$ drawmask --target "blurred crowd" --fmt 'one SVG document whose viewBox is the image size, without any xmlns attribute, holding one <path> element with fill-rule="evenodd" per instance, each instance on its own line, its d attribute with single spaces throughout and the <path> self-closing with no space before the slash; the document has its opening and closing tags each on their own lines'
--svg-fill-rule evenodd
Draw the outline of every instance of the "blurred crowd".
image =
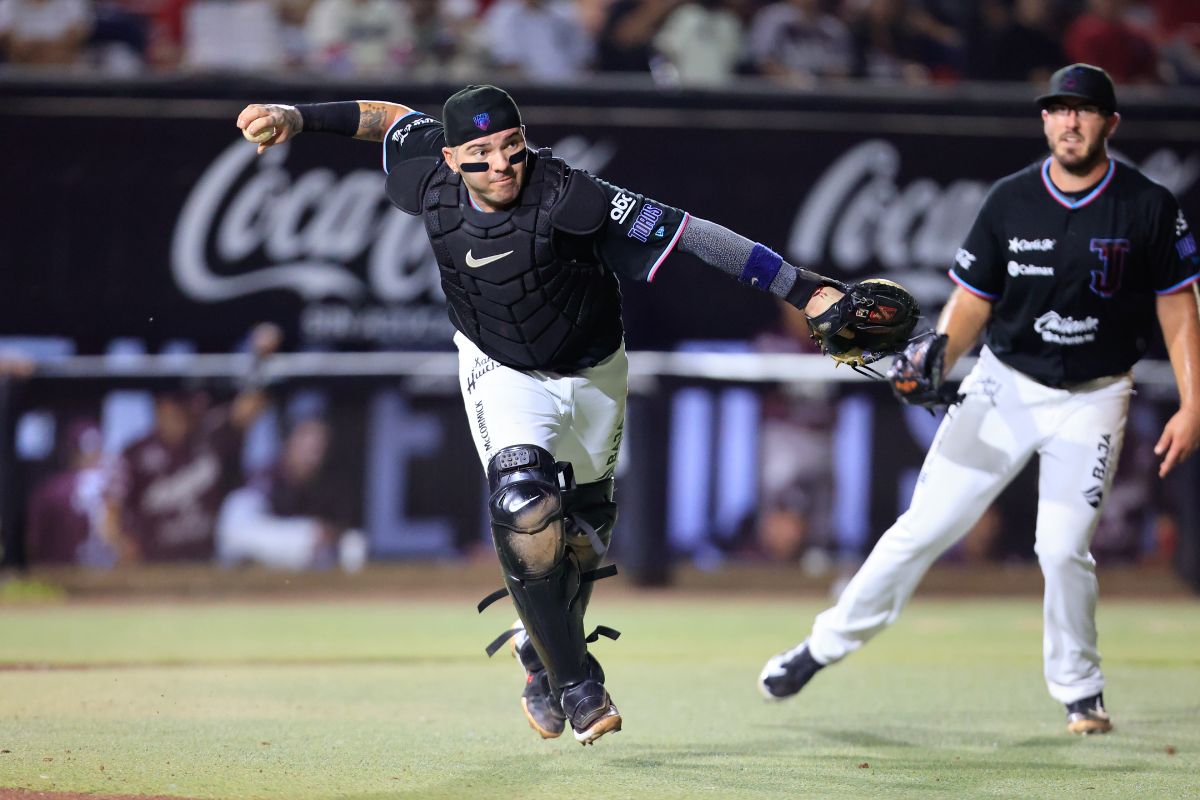
<svg viewBox="0 0 1200 800">
<path fill-rule="evenodd" d="M 29 474 L 8 476 L 27 496 L 23 511 L 23 554 L 6 554 L 12 562 L 106 568 L 121 564 L 197 561 L 233 566 L 253 563 L 280 569 L 362 568 L 368 554 L 357 494 L 347 482 L 346 456 L 357 448 L 336 436 L 328 396 L 313 389 L 286 394 L 264 389 L 252 376 L 228 386 L 192 382 L 159 392 L 115 391 L 100 397 L 79 394 L 35 411 L 24 426 Z M 256 327 L 246 346 L 260 358 L 275 352 L 281 339 L 277 326 L 266 324 Z"/>
<path fill-rule="evenodd" d="M 145 428 L 114 452 L 105 449 L 105 433 L 96 417 L 74 415 L 58 438 L 57 468 L 31 486 L 25 518 L 24 560 L 37 565 L 74 564 L 102 569 L 120 564 L 198 561 L 233 566 L 252 563 L 282 569 L 361 568 L 367 556 L 367 541 L 358 527 L 359 513 L 351 496 L 336 479 L 334 428 L 309 398 L 280 414 L 270 413 L 268 398 L 260 391 L 242 392 L 225 401 L 202 389 L 156 393 Z M 263 452 L 262 436 L 277 438 L 255 465 L 246 465 L 248 451 Z"/>
<path fill-rule="evenodd" d="M 323 0 L 0 0 L 0 60 L 12 65 L 76 68 L 113 75 L 177 71 L 309 72 L 323 76 L 452 81 L 521 79 L 537 82 L 574 82 L 594 73 L 645 73 L 659 85 L 712 86 L 753 74 L 799 88 L 848 79 L 920 84 L 959 81 L 1040 81 L 1064 63 L 1080 61 L 1103 66 L 1119 83 L 1200 85 L 1200 2 L 1193 0 L 821 0 Z"/>
<path fill-rule="evenodd" d="M 363 422 L 370 394 L 331 391 L 329 384 L 269 386 L 249 374 L 237 380 L 211 379 L 159 390 L 111 389 L 99 393 L 59 392 L 17 406 L 26 413 L 16 428 L 19 469 L 7 472 L 0 500 L 11 505 L 0 518 L 3 565 L 109 567 L 170 562 L 213 563 L 227 567 L 255 565 L 284 570 L 361 569 L 369 559 L 393 557 L 376 546 L 393 533 L 380 526 L 421 526 L 420 508 L 385 518 L 370 515 L 366 501 L 367 470 L 379 470 L 366 442 L 382 433 Z M 740 460 L 723 435 L 721 463 L 679 444 L 698 440 L 687 434 L 664 446 L 695 460 L 699 471 L 666 478 L 660 490 L 678 500 L 674 487 L 698 488 L 668 521 L 666 536 L 671 553 L 709 568 L 726 559 L 791 563 L 816 576 L 862 555 L 908 495 L 937 420 L 867 388 L 843 394 L 824 382 L 792 382 L 750 391 L 743 387 L 681 387 L 673 394 L 672 427 L 682 420 L 693 431 L 712 424 L 688 415 L 698 401 L 721 403 L 722 425 L 741 431 L 747 460 Z M 1094 555 L 1105 562 L 1169 564 L 1179 548 L 1177 491 L 1158 479 L 1153 448 L 1164 419 L 1162 404 L 1134 399 L 1118 472 L 1093 542 Z M 1033 551 L 1037 470 L 1031 467 L 996 501 L 967 537 L 944 557 L 962 564 L 1029 560 Z M 483 508 L 450 518 L 444 505 L 449 490 L 435 461 L 421 456 L 422 469 L 434 478 L 440 521 L 458 527 L 442 556 L 491 553 Z M 778 321 L 748 344 L 747 353 L 813 353 L 802 313 L 781 301 Z M 258 325 L 243 348 L 263 359 L 280 347 L 277 327 Z M 429 493 L 416 470 L 388 485 L 387 494 Z M 0 395 L 20 387 L 30 370 L 14 370 L 0 358 Z M 854 463 L 870 493 L 842 483 L 840 463 Z M 446 449 L 450 463 L 468 456 L 431 429 L 420 435 Z M 459 405 L 436 399 L 454 426 L 461 424 Z M 862 430 L 887 430 L 886 444 L 869 445 Z M 433 424 L 427 409 L 407 418 L 410 426 Z M 719 492 L 703 481 L 709 473 L 724 484 Z M 624 536 L 639 536 L 634 513 Z M 721 471 L 728 464 L 740 464 L 737 477 Z M 746 493 L 729 490 L 738 481 L 746 485 Z"/>
</svg>

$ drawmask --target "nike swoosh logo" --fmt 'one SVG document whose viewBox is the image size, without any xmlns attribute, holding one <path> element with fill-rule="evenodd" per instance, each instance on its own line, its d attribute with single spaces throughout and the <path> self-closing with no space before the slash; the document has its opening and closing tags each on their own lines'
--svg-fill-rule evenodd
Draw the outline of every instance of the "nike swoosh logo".
<svg viewBox="0 0 1200 800">
<path fill-rule="evenodd" d="M 515 252 L 511 250 L 504 253 L 477 259 L 473 257 L 471 250 L 468 251 L 465 257 L 466 265 L 470 268 L 478 268 L 499 260 Z"/>
</svg>

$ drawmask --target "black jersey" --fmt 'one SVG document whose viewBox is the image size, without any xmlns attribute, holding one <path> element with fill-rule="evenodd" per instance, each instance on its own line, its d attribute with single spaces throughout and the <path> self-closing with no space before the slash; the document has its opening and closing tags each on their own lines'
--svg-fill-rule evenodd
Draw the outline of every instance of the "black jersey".
<svg viewBox="0 0 1200 800">
<path fill-rule="evenodd" d="M 455 313 L 458 284 L 489 279 L 486 263 L 468 263 L 465 270 L 452 259 L 438 258 L 443 269 L 456 270 L 460 275 L 443 272 L 443 286 L 451 300 L 450 317 L 456 328 L 497 361 L 522 369 L 541 369 L 570 373 L 597 364 L 617 348 L 623 335 L 617 277 L 649 281 L 675 246 L 689 219 L 687 213 L 608 183 L 580 170 L 568 169 L 567 181 L 590 181 L 603 192 L 606 204 L 591 233 L 583 235 L 554 231 L 551 241 L 554 258 L 565 268 L 577 273 L 590 264 L 601 270 L 586 290 L 538 292 L 551 304 L 562 300 L 558 323 L 568 320 L 559 341 L 530 343 L 524 331 L 506 321 L 509 313 L 492 305 L 494 325 L 480 325 L 477 313 Z M 395 122 L 384 141 L 383 167 L 390 174 L 407 159 L 439 157 L 445 142 L 442 123 L 433 118 L 415 111 Z M 535 324 L 549 309 L 533 310 L 537 317 L 527 315 L 530 287 L 547 285 L 546 265 L 534 257 L 516 273 L 510 259 L 494 267 L 496 280 L 526 289 L 515 301 L 521 318 Z M 485 232 L 496 222 L 507 231 L 507 212 L 486 213 L 474 206 L 466 189 L 456 190 L 463 216 L 472 224 L 468 230 Z M 442 161 L 431 168 L 435 177 L 448 172 Z M 577 307 L 581 297 L 587 298 L 588 309 Z M 529 193 L 525 191 L 517 206 L 522 208 Z"/>
<path fill-rule="evenodd" d="M 1048 385 L 1061 386 L 1125 372 L 1145 353 L 1155 323 L 1155 296 L 1183 290 L 1200 279 L 1200 262 L 1194 238 L 1172 193 L 1128 165 L 1111 160 L 1104 178 L 1090 190 L 1073 196 L 1061 192 L 1049 179 L 1050 158 L 998 181 L 991 189 L 962 247 L 958 250 L 950 277 L 963 288 L 994 303 L 986 337 L 987 346 L 1006 364 Z"/>
</svg>

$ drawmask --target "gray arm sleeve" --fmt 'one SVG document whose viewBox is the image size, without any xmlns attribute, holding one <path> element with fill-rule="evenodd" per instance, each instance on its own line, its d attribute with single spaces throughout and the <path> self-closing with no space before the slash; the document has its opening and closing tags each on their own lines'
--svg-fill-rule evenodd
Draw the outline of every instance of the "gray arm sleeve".
<svg viewBox="0 0 1200 800">
<path fill-rule="evenodd" d="M 692 215 L 676 246 L 682 251 L 690 254 L 740 281 L 747 261 L 756 243 L 721 225 Z M 770 286 L 759 287 L 802 308 L 811 293 L 818 286 L 818 282 L 811 280 L 795 267 L 784 261 Z M 804 299 L 797 303 L 802 294 Z"/>
</svg>

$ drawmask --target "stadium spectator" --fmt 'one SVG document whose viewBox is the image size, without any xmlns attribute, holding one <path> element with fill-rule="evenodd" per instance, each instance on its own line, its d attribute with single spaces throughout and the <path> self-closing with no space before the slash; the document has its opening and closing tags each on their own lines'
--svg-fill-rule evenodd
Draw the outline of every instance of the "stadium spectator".
<svg viewBox="0 0 1200 800">
<path fill-rule="evenodd" d="M 178 68 L 182 58 L 183 46 L 184 10 L 192 0 L 161 0 L 151 15 L 149 28 L 146 57 L 147 62 L 153 69 L 170 70 Z"/>
<path fill-rule="evenodd" d="M 62 447 L 64 468 L 42 480 L 31 493 L 27 513 L 26 544 L 26 560 L 35 565 L 78 564 L 97 567 L 111 566 L 115 559 L 115 553 L 103 537 L 104 502 L 103 497 L 104 470 L 101 465 L 103 437 L 96 420 L 78 417 L 70 423 Z"/>
<path fill-rule="evenodd" d="M 496 66 L 513 75 L 545 82 L 569 81 L 582 75 L 592 59 L 594 46 L 579 18 L 575 6 L 568 0 L 497 0 L 487 11 L 481 23 L 488 54 Z"/>
<path fill-rule="evenodd" d="M 1153 7 L 1154 30 L 1165 78 L 1174 83 L 1189 86 L 1200 86 L 1200 4 L 1192 0 L 1154 0 Z"/>
<path fill-rule="evenodd" d="M 1062 49 L 1053 3 L 1048 0 L 987 0 L 979 5 L 978 26 L 974 40 L 968 51 L 969 77 L 980 80 L 1025 81 L 1041 83 L 1066 59 Z"/>
<path fill-rule="evenodd" d="M 78 64 L 95 21 L 91 6 L 86 0 L 0 0 L 0 53 L 8 63 L 26 66 L 70 66 Z"/>
<path fill-rule="evenodd" d="M 271 0 L 191 0 L 182 9 L 182 63 L 185 68 L 199 70 L 267 71 L 282 68 L 286 60 L 284 28 Z"/>
<path fill-rule="evenodd" d="M 1127 19 L 1129 4 L 1124 0 L 1088 0 L 1087 11 L 1071 22 L 1064 35 L 1063 44 L 1068 60 L 1096 65 L 1106 70 L 1116 82 L 1125 84 L 1154 83 L 1159 81 L 1157 53 L 1155 45 L 1148 34 Z"/>
<path fill-rule="evenodd" d="M 921 62 L 930 69 L 932 78 L 936 81 L 949 81 L 961 78 L 964 71 L 965 53 L 967 44 L 964 33 L 966 21 L 969 17 L 970 4 L 965 4 L 955 0 L 908 0 L 906 11 L 907 23 L 922 42 Z"/>
<path fill-rule="evenodd" d="M 415 78 L 447 80 L 452 79 L 469 80 L 482 71 L 483 55 L 477 35 L 476 3 L 472 0 L 458 0 L 454 3 L 443 0 L 412 0 L 410 4 L 413 29 L 413 48 L 407 68 L 407 74 Z"/>
<path fill-rule="evenodd" d="M 743 25 L 730 0 L 699 0 L 678 6 L 666 19 L 654 40 L 654 46 L 669 62 L 673 68 L 675 82 L 684 85 L 715 85 L 728 82 L 733 75 L 743 51 Z"/>
<path fill-rule="evenodd" d="M 792 85 L 811 86 L 821 79 L 847 77 L 850 73 L 855 59 L 849 30 L 839 18 L 822 10 L 820 0 L 782 0 L 761 9 L 754 17 L 748 39 L 748 47 L 752 61 L 760 73 Z"/>
<path fill-rule="evenodd" d="M 907 0 L 867 0 L 852 13 L 851 29 L 855 55 L 854 76 L 873 80 L 898 81 L 917 84 L 926 83 L 932 79 L 932 72 L 923 60 L 929 55 L 930 43 L 922 27 L 933 28 L 932 20 L 910 7 Z"/>
<path fill-rule="evenodd" d="M 605 22 L 611 0 L 574 0 L 577 15 L 581 24 L 594 41 Z"/>
<path fill-rule="evenodd" d="M 104 73 L 136 74 L 145 67 L 148 49 L 151 21 L 158 4 L 157 0 L 98 0 L 94 4 L 95 23 L 87 45 L 92 54 L 92 59 Z"/>
<path fill-rule="evenodd" d="M 287 436 L 278 462 L 271 468 L 228 496 L 222 506 L 217 520 L 217 558 L 223 564 L 255 563 L 285 569 L 327 568 L 336 564 L 349 571 L 357 571 L 363 564 L 366 547 L 365 535 L 354 527 L 355 514 L 347 501 L 349 493 L 337 490 L 335 470 L 331 466 L 331 428 L 320 417 L 310 417 L 296 422 Z"/>
<path fill-rule="evenodd" d="M 604 72 L 637 72 L 650 73 L 652 66 L 661 59 L 656 56 L 652 42 L 667 17 L 683 0 L 614 0 L 608 9 L 597 38 L 597 68 Z"/>
<path fill-rule="evenodd" d="M 309 14 L 316 0 L 274 0 L 280 28 L 280 32 L 285 62 L 288 67 L 303 67 L 309 59 L 310 51 L 307 29 Z"/>
<path fill-rule="evenodd" d="M 414 46 L 414 30 L 408 7 L 399 0 L 316 0 L 308 16 L 306 30 L 310 54 L 309 65 L 327 74 L 344 75 L 394 75 L 409 59 Z"/>
<path fill-rule="evenodd" d="M 116 547 L 121 561 L 209 560 L 214 555 L 214 527 L 216 515 L 225 495 L 240 482 L 240 463 L 244 432 L 266 407 L 266 396 L 259 390 L 246 390 L 228 403 L 213 405 L 206 393 L 198 391 L 163 392 L 155 398 L 155 429 L 123 450 L 113 469 L 107 488 L 106 536 Z"/>
</svg>

